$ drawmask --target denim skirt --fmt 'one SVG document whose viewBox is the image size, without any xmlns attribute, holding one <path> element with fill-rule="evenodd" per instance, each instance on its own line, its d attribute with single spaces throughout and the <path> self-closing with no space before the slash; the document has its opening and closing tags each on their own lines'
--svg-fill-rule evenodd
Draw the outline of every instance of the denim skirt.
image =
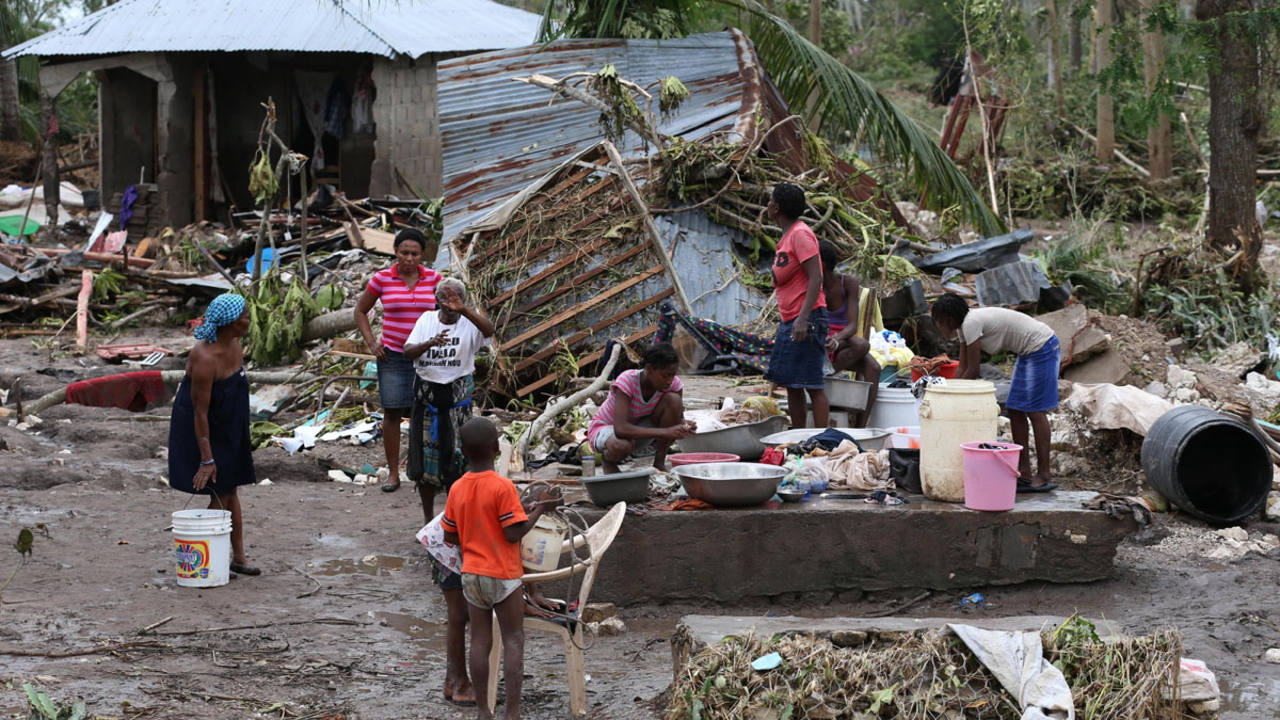
<svg viewBox="0 0 1280 720">
<path fill-rule="evenodd" d="M 406 358 L 402 352 L 398 352 L 385 348 L 386 360 L 377 362 L 377 374 L 381 404 L 384 409 L 407 409 L 412 407 L 414 402 L 413 385 L 416 372 L 413 361 Z"/>
<path fill-rule="evenodd" d="M 765 375 L 765 380 L 787 388 L 824 389 L 823 367 L 826 356 L 825 343 L 829 327 L 826 308 L 814 308 L 809 316 L 807 337 L 802 342 L 795 342 L 792 337 L 794 320 L 781 323 L 774 341 L 769 367 Z"/>
</svg>

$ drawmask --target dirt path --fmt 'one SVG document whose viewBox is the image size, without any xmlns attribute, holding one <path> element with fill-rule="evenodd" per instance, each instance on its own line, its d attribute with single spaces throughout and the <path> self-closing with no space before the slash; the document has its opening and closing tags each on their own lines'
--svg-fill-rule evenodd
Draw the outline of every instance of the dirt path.
<svg viewBox="0 0 1280 720">
<path fill-rule="evenodd" d="M 93 712 L 106 717 L 187 718 L 280 717 L 266 709 L 286 702 L 292 717 L 340 711 L 357 718 L 473 718 L 442 702 L 444 608 L 413 534 L 422 521 L 416 496 L 328 482 L 314 455 L 287 456 L 277 449 L 258 453 L 259 474 L 273 483 L 243 490 L 250 557 L 265 569 L 261 578 L 234 578 L 227 587 L 196 591 L 175 586 L 168 516 L 188 499 L 163 485 L 167 422 L 142 420 L 120 411 L 61 406 L 46 412 L 36 435 L 0 426 L 0 577 L 6 576 L 18 556 L 8 547 L 20 527 L 43 525 L 49 536 L 37 535 L 34 554 L 5 593 L 0 625 L 0 717 L 26 717 L 21 683 L 34 681 L 59 701 L 82 697 Z M 976 616 L 1079 613 L 1106 618 L 1135 633 L 1172 625 L 1183 632 L 1187 656 L 1204 659 L 1217 672 L 1230 706 L 1223 718 L 1280 718 L 1280 666 L 1261 662 L 1267 648 L 1280 646 L 1280 617 L 1275 599 L 1280 567 L 1274 557 L 1251 554 L 1238 561 L 1209 560 L 1208 528 L 1162 515 L 1156 535 L 1122 546 L 1114 579 L 1089 585 L 980 588 L 989 603 Z M 587 654 L 589 699 L 593 718 L 658 719 L 655 702 L 670 682 L 669 634 L 685 613 L 861 615 L 916 593 L 882 593 L 847 602 L 718 607 L 671 606 L 624 608 L 628 634 L 598 638 Z M 551 640 L 531 635 L 526 661 L 525 702 L 529 719 L 568 716 L 561 652 Z M 958 616 L 957 596 L 935 596 L 908 611 L 911 616 Z M 56 654 L 121 642 L 159 644 L 61 658 L 3 654 L 8 650 Z M 0 375 L 19 372 L 30 348 L 0 343 Z M 377 448 L 343 448 L 342 455 L 376 461 Z M 76 370 L 74 358 L 52 362 L 50 372 Z M 192 631 L 247 624 L 257 627 L 213 633 Z M 34 380 L 52 389 L 62 380 L 39 374 Z M 138 629 L 173 617 L 146 635 Z"/>
</svg>

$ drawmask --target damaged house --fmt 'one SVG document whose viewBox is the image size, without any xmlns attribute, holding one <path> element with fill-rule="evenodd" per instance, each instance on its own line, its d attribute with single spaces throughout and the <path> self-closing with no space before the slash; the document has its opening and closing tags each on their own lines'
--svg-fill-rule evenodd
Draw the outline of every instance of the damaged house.
<svg viewBox="0 0 1280 720">
<path fill-rule="evenodd" d="M 500 328 L 492 387 L 514 399 L 557 389 L 557 382 L 602 359 L 605 340 L 650 341 L 659 331 L 660 307 L 666 302 L 683 315 L 712 319 L 722 325 L 771 333 L 772 298 L 767 275 L 777 231 L 762 214 L 771 181 L 808 172 L 832 191 L 814 208 L 828 218 L 818 224 L 819 235 L 851 231 L 858 237 L 831 237 L 849 248 L 865 243 L 864 232 L 883 238 L 885 224 L 902 220 L 871 177 L 814 143 L 767 77 L 748 38 L 734 29 L 672 40 L 566 40 L 540 46 L 473 55 L 441 62 L 439 104 L 444 153 L 445 231 L 437 267 L 450 267 L 466 277 Z M 600 109 L 556 91 L 564 78 L 587 78 L 609 65 L 619 77 L 653 93 L 652 126 L 669 140 L 660 152 L 633 126 L 607 142 Z M 677 108 L 658 116 L 657 88 L 668 74 L 676 77 L 689 94 Z M 686 199 L 675 197 L 687 188 L 693 193 Z"/>
<path fill-rule="evenodd" d="M 99 80 L 100 194 L 107 208 L 119 208 L 119 195 L 130 186 L 138 186 L 140 202 L 152 205 L 146 216 L 156 224 L 177 226 L 209 218 L 226 219 L 227 208 L 252 209 L 247 173 L 257 144 L 263 115 L 262 102 L 273 97 L 279 110 L 278 133 L 287 144 L 312 158 L 313 181 L 332 184 L 352 197 L 441 193 L 441 142 L 435 101 L 437 62 L 466 53 L 527 45 L 536 37 L 540 16 L 486 0 L 398 0 L 389 3 L 358 0 L 123 0 L 5 52 L 5 57 L 40 56 L 41 91 L 54 98 L 80 73 L 93 72 Z"/>
</svg>

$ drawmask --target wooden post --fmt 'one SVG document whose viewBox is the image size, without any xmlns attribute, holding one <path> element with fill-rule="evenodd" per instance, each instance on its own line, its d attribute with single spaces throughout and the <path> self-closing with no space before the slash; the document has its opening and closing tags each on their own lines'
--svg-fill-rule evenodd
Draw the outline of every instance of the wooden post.
<svg viewBox="0 0 1280 720">
<path fill-rule="evenodd" d="M 207 119 L 205 72 L 205 68 L 198 68 L 193 75 L 194 114 L 194 149 L 193 168 L 194 202 L 194 218 L 196 223 L 203 222 L 207 217 L 207 189 L 205 160 L 207 137 L 206 123 Z"/>
<path fill-rule="evenodd" d="M 1155 123 L 1148 128 L 1148 167 L 1152 181 L 1170 178 L 1172 174 L 1172 144 L 1170 115 L 1165 112 L 1160 112 L 1157 117 Z M 1164 69 L 1165 61 L 1164 39 L 1159 30 L 1143 32 L 1142 38 L 1144 54 L 1144 80 L 1147 99 L 1152 98 Z M 1157 0 L 1141 0 L 1144 14 L 1152 12 L 1157 4 Z"/>
<path fill-rule="evenodd" d="M 616 147 L 610 141 L 603 141 L 603 145 L 624 187 L 639 210 L 641 214 L 645 230 L 654 248 L 655 252 L 670 278 L 678 300 L 683 312 L 691 316 L 695 316 L 692 305 L 685 292 L 671 257 L 662 243 L 661 238 L 648 207 L 625 167 Z"/>
<path fill-rule="evenodd" d="M 39 99 L 41 120 L 44 130 L 42 142 L 43 150 L 42 156 L 44 173 L 44 199 L 47 217 L 45 228 L 50 232 L 57 228 L 60 202 L 60 179 L 57 163 L 58 159 L 57 140 L 58 125 L 55 100 L 41 89 Z"/>
<path fill-rule="evenodd" d="M 82 351 L 88 348 L 88 306 L 92 295 L 93 285 L 93 273 L 89 270 L 82 270 L 81 286 L 77 301 L 77 346 Z"/>
<path fill-rule="evenodd" d="M 1099 162 L 1106 163 L 1112 161 L 1115 146 L 1114 101 L 1111 94 L 1100 83 L 1098 89 L 1096 128 L 1097 136 L 1096 156 Z M 1114 0 L 1096 0 L 1095 9 L 1095 57 L 1097 74 L 1101 74 L 1111 64 L 1111 55 L 1109 45 L 1113 21 Z"/>
<path fill-rule="evenodd" d="M 1061 32 L 1060 15 L 1058 6 L 1059 0 L 1045 0 L 1045 7 L 1048 17 L 1048 61 L 1047 80 L 1055 92 L 1056 109 L 1059 116 L 1064 115 L 1065 99 L 1061 51 Z"/>
</svg>

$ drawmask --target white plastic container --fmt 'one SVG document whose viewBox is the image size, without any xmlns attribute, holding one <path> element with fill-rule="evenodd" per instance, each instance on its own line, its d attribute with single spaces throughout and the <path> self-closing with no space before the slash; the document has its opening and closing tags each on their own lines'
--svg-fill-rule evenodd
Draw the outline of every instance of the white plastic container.
<svg viewBox="0 0 1280 720">
<path fill-rule="evenodd" d="M 920 424 L 916 408 L 917 403 L 909 388 L 890 388 L 882 384 L 879 389 L 867 421 L 867 427 L 888 428 L 899 426 L 915 426 Z"/>
<path fill-rule="evenodd" d="M 943 385 L 930 385 L 919 407 L 921 431 L 920 443 L 921 453 L 920 469 L 923 491 L 927 498 L 950 502 L 962 502 L 964 498 L 964 468 L 962 443 L 996 441 L 998 429 L 998 406 L 993 383 L 982 380 L 952 380 Z"/>
<path fill-rule="evenodd" d="M 568 524 L 554 515 L 542 515 L 524 537 L 521 544 L 521 556 L 524 569 L 535 572 L 545 572 L 557 569 L 560 560 L 562 544 L 570 530 Z"/>
<path fill-rule="evenodd" d="M 889 443 L 889 447 L 901 449 L 920 449 L 921 428 L 918 426 L 901 426 L 893 428 L 885 428 L 891 431 Z"/>
<path fill-rule="evenodd" d="M 231 553 L 230 536 L 232 526 L 231 513 L 225 510 L 201 509 L 191 509 L 172 512 L 172 519 L 177 581 L 179 586 L 203 588 L 223 586 L 229 582 Z"/>
</svg>

